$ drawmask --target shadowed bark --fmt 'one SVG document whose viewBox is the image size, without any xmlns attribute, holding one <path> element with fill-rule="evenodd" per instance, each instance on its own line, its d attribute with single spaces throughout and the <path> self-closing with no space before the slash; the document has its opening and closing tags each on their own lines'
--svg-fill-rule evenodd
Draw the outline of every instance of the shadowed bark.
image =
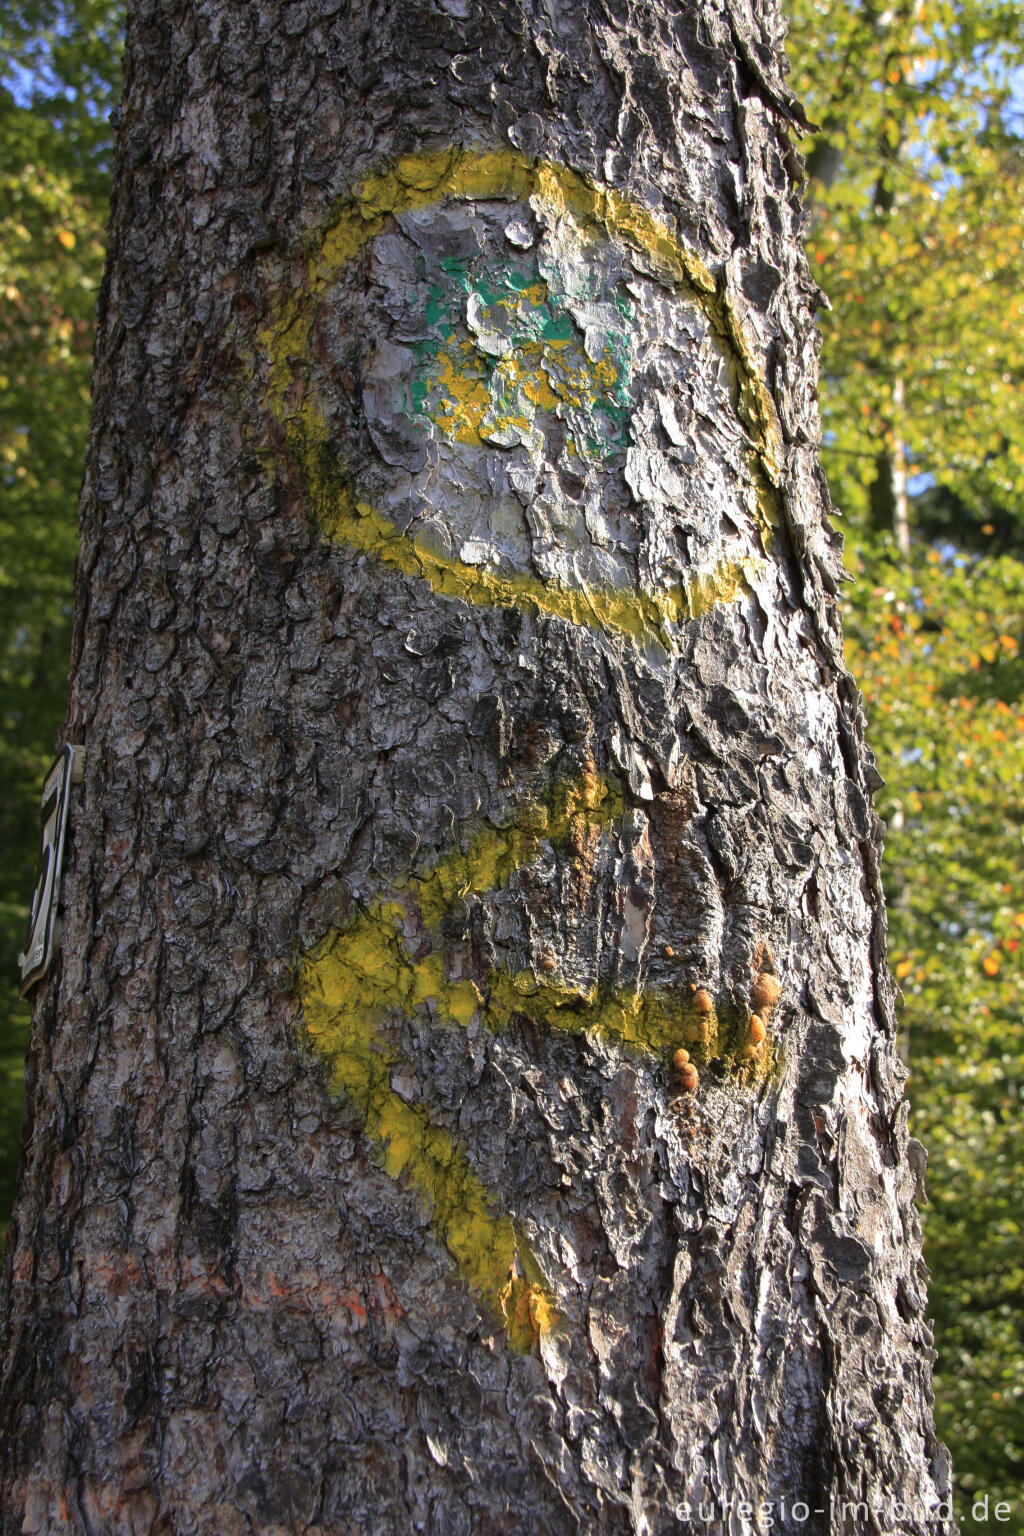
<svg viewBox="0 0 1024 1536">
<path fill-rule="evenodd" d="M 949 1475 L 933 1432 L 916 1188 L 921 1159 L 901 1104 L 869 760 L 857 694 L 841 663 L 838 550 L 817 455 L 815 292 L 803 260 L 778 15 L 768 5 L 441 0 L 133 5 L 83 513 L 67 740 L 86 747 L 86 777 L 71 806 L 62 953 L 36 998 L 19 1198 L 5 1256 L 3 1531 L 267 1533 L 675 1532 L 691 1509 L 707 1531 L 929 1532 Z"/>
</svg>

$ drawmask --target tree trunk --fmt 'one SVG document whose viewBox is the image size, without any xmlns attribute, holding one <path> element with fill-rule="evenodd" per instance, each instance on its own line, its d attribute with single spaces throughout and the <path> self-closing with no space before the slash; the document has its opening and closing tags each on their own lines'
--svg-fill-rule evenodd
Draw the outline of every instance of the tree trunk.
<svg viewBox="0 0 1024 1536">
<path fill-rule="evenodd" d="M 903 437 L 905 413 L 904 381 L 902 375 L 898 375 L 893 380 L 892 395 L 893 417 L 893 439 L 891 451 L 889 472 L 892 489 L 893 511 L 893 530 L 897 546 L 905 560 L 910 556 L 909 513 L 906 452 Z"/>
<path fill-rule="evenodd" d="M 898 375 L 892 380 L 891 403 L 891 421 L 884 433 L 886 445 L 876 458 L 876 476 L 870 488 L 872 523 L 877 530 L 892 533 L 901 556 L 906 560 L 910 553 L 910 533 L 906 451 L 902 435 L 904 423 L 904 385 L 902 376 Z"/>
<path fill-rule="evenodd" d="M 5 1261 L 4 1532 L 670 1532 L 692 1515 L 708 1531 L 930 1531 L 949 1473 L 933 1435 L 914 1153 L 901 1100 L 869 764 L 857 694 L 840 661 L 838 549 L 816 456 L 815 349 L 775 12 L 766 5 L 436 0 L 381 4 L 139 0 L 132 9 L 82 530 L 67 741 L 86 746 L 86 775 L 71 805 L 62 952 L 36 997 L 21 1185 Z"/>
</svg>

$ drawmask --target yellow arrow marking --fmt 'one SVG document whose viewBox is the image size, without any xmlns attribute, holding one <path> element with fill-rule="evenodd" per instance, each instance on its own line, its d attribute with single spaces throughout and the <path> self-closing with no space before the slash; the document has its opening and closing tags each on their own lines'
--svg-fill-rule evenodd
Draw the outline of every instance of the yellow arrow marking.
<svg viewBox="0 0 1024 1536">
<path fill-rule="evenodd" d="M 443 917 L 465 896 L 498 890 L 536 857 L 541 844 L 587 846 L 622 814 L 622 801 L 607 783 L 590 771 L 557 787 L 547 801 L 529 804 L 514 827 L 477 831 L 467 846 L 442 855 L 425 875 L 411 877 L 340 932 L 332 933 L 301 961 L 299 988 L 308 1039 L 331 1071 L 331 1086 L 359 1108 L 367 1135 L 379 1150 L 387 1173 L 408 1182 L 430 1202 L 432 1226 L 448 1248 L 483 1309 L 502 1320 L 512 1348 L 528 1351 L 539 1335 L 558 1326 L 562 1316 L 520 1225 L 509 1215 L 494 1215 L 490 1196 L 466 1156 L 447 1132 L 433 1125 L 425 1106 L 408 1104 L 391 1087 L 391 1072 L 400 1059 L 383 1030 L 387 1019 L 429 1003 L 434 1018 L 448 1027 L 465 1027 L 476 1016 L 491 1032 L 501 1032 L 521 1014 L 553 1030 L 614 1041 L 647 1054 L 667 1055 L 685 1041 L 701 1062 L 721 1051 L 719 1018 L 698 1011 L 690 992 L 582 991 L 530 974 L 492 970 L 482 992 L 471 979 L 451 979 L 439 948 L 416 959 L 402 936 L 412 923 L 421 949 L 423 929 L 436 940 Z M 745 1071 L 745 1081 L 763 1075 L 769 1056 Z"/>
<path fill-rule="evenodd" d="M 299 991 L 309 1041 L 330 1067 L 333 1090 L 345 1093 L 361 1110 L 367 1135 L 381 1149 L 386 1170 L 395 1178 L 404 1175 L 432 1204 L 431 1221 L 484 1307 L 502 1319 L 512 1348 L 527 1350 L 559 1321 L 557 1307 L 522 1232 L 509 1216 L 493 1216 L 484 1186 L 448 1133 L 432 1125 L 424 1107 L 407 1105 L 391 1088 L 390 1071 L 398 1059 L 380 1029 L 386 1017 L 430 1000 L 443 1024 L 465 1026 L 486 1001 L 471 981 L 448 979 L 440 953 L 413 961 L 400 940 L 408 909 L 398 900 L 381 900 L 346 930 L 329 936 L 301 965 Z M 548 802 L 527 807 L 517 826 L 477 832 L 465 852 L 458 848 L 441 857 L 425 876 L 411 878 L 404 890 L 428 930 L 435 930 L 453 902 L 470 893 L 499 888 L 535 854 L 542 839 L 561 844 L 575 827 L 610 825 L 621 804 L 595 774 L 585 774 L 578 782 L 559 787 Z"/>
</svg>

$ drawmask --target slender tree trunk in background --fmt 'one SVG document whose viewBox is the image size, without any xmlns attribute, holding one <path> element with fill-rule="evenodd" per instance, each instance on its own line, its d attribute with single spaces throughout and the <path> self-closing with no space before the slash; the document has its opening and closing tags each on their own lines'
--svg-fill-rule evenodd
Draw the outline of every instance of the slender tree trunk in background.
<svg viewBox="0 0 1024 1536">
<path fill-rule="evenodd" d="M 910 541 L 906 451 L 902 435 L 903 430 L 905 397 L 903 377 L 898 375 L 892 380 L 891 399 L 891 422 L 885 433 L 886 447 L 878 454 L 876 462 L 876 477 L 870 492 L 873 525 L 880 531 L 891 532 L 902 557 L 910 557 Z"/>
<path fill-rule="evenodd" d="M 70 818 L 63 952 L 36 1000 L 20 1193 L 5 1258 L 4 1532 L 669 1532 L 702 1503 L 705 1530 L 762 1530 L 736 1501 L 774 1502 L 776 1531 L 924 1531 L 949 1474 L 934 1439 L 914 1169 L 900 1093 L 868 760 L 857 696 L 840 660 L 837 550 L 816 455 L 815 349 L 775 12 L 767 6 L 451 0 L 164 3 L 133 6 L 87 474 L 67 739 L 88 752 Z M 864 1499 L 878 1515 L 838 1514 L 839 1501 Z"/>
<path fill-rule="evenodd" d="M 892 525 L 897 546 L 904 558 L 910 557 L 910 543 L 906 452 L 903 438 L 904 420 L 904 382 L 902 376 L 897 376 L 893 381 L 892 395 L 894 424 L 892 446 L 890 452 L 889 472 L 892 489 L 893 516 Z"/>
</svg>

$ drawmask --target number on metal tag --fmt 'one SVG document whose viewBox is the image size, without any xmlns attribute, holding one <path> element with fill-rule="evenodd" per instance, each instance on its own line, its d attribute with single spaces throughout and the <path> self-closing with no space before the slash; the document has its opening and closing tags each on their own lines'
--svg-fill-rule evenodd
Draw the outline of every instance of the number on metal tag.
<svg viewBox="0 0 1024 1536">
<path fill-rule="evenodd" d="M 42 791 L 42 832 L 39 874 L 32 901 L 26 950 L 17 957 L 21 975 L 21 993 L 23 997 L 48 972 L 60 941 L 61 921 L 58 915 L 62 868 L 72 784 L 80 783 L 84 773 L 85 751 L 83 747 L 70 745 L 65 747 L 47 774 Z"/>
</svg>

